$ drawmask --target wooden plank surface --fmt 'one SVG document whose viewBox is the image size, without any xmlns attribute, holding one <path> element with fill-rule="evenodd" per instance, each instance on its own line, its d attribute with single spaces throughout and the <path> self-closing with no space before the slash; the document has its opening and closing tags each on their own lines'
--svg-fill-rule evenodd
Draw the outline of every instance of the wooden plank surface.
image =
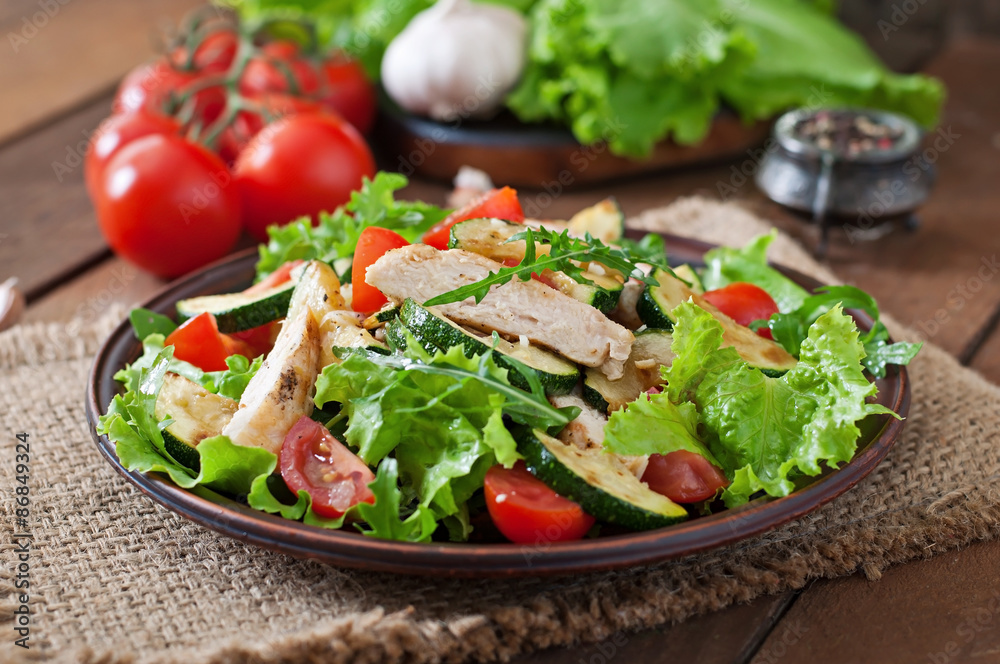
<svg viewBox="0 0 1000 664">
<path fill-rule="evenodd" d="M 190 8 L 203 4 L 202 0 L 143 0 L 139 2 L 123 2 L 119 0 L 31 0 L 4 0 L 0 5 L 0 30 L 8 43 L 0 50 L 0 90 L 18 90 L 17 95 L 4 94 L 4 102 L 0 106 L 0 144 L 111 89 L 129 69 L 152 56 L 156 51 L 158 29 L 165 24 L 176 23 Z"/>
<path fill-rule="evenodd" d="M 858 575 L 841 580 L 816 583 L 796 601 L 762 646 L 751 664 L 773 664 L 777 662 L 809 662 L 813 664 L 842 664 L 872 662 L 884 664 L 975 664 L 1000 661 L 1000 544 L 975 544 L 963 550 L 888 569 L 877 583 Z"/>
<path fill-rule="evenodd" d="M 775 596 L 763 598 L 749 604 L 739 604 L 717 612 L 694 618 L 679 624 L 633 634 L 617 633 L 599 644 L 543 651 L 512 660 L 512 664 L 575 664 L 591 662 L 641 662 L 645 664 L 691 663 L 704 664 L 729 664 L 747 661 L 770 633 L 774 625 L 794 599 L 793 592 Z"/>
</svg>

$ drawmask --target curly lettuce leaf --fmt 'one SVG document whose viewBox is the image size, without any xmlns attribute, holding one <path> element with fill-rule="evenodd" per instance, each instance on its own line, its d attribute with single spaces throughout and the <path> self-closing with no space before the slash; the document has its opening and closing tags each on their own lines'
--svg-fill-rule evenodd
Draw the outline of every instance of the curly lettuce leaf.
<svg viewBox="0 0 1000 664">
<path fill-rule="evenodd" d="M 723 97 L 746 118 L 766 118 L 793 106 L 852 106 L 878 108 L 908 115 L 923 126 L 932 126 L 937 122 L 944 99 L 944 89 L 939 80 L 919 75 L 901 75 L 890 72 L 856 34 L 848 30 L 834 17 L 801 0 L 756 0 L 742 3 L 734 10 L 735 24 L 757 47 L 756 56 L 745 70 L 721 83 Z"/>
<path fill-rule="evenodd" d="M 200 485 L 232 495 L 243 495 L 248 493 L 254 480 L 261 475 L 270 475 L 277 463 L 277 456 L 265 450 L 234 445 L 226 436 L 218 436 L 202 440 L 196 448 L 200 459 L 200 472 L 196 474 L 170 457 L 164 446 L 162 429 L 169 425 L 170 420 L 158 421 L 155 415 L 155 403 L 165 375 L 171 368 L 173 348 L 169 346 L 157 353 L 148 366 L 138 370 L 135 388 L 113 398 L 107 414 L 100 417 L 97 429 L 115 443 L 117 456 L 126 470 L 142 472 L 162 472 L 167 474 L 174 483 L 183 488 L 191 488 Z"/>
<path fill-rule="evenodd" d="M 728 507 L 744 503 L 760 489 L 773 496 L 785 496 L 793 490 L 795 476 L 820 474 L 823 465 L 834 468 L 852 458 L 860 432 L 856 422 L 871 414 L 895 414 L 884 407 L 867 401 L 877 388 L 866 379 L 861 361 L 865 354 L 856 325 L 837 305 L 816 320 L 802 345 L 799 364 L 780 378 L 771 378 L 745 363 L 732 348 L 721 348 L 722 325 L 709 313 L 690 303 L 683 303 L 674 310 L 674 365 L 662 371 L 669 384 L 668 399 L 679 406 L 689 401 L 696 407 L 705 430 L 708 447 L 733 483 L 722 496 Z"/>
<path fill-rule="evenodd" d="M 616 454 L 629 455 L 667 454 L 675 451 L 684 450 L 700 454 L 716 465 L 720 465 L 698 434 L 699 415 L 693 403 L 673 404 L 664 392 L 653 395 L 644 394 L 621 410 L 613 412 L 605 428 L 604 448 Z"/>
<path fill-rule="evenodd" d="M 362 230 L 370 226 L 378 226 L 394 230 L 409 241 L 414 241 L 428 229 L 447 215 L 448 211 L 419 201 L 395 201 L 394 192 L 407 186 L 407 178 L 396 173 L 378 172 L 373 180 L 365 179 L 360 190 L 353 192 L 348 203 L 335 211 L 320 213 L 318 225 L 314 226 L 307 216 L 283 226 L 272 226 L 268 228 L 269 243 L 260 246 L 260 258 L 257 265 L 258 281 L 288 261 L 318 259 L 330 263 L 337 259 L 352 256 Z"/>
<path fill-rule="evenodd" d="M 760 235 L 754 238 L 742 248 L 720 247 L 711 250 L 704 255 L 705 267 L 701 276 L 706 291 L 722 288 L 733 282 L 748 282 L 761 287 L 771 295 L 781 312 L 788 312 L 797 309 L 810 293 L 767 263 L 767 249 L 778 234 L 777 228 L 768 233 Z"/>
<path fill-rule="evenodd" d="M 355 508 L 368 526 L 359 528 L 364 535 L 390 540 L 419 542 L 428 542 L 437 527 L 437 521 L 432 511 L 420 504 L 405 518 L 401 516 L 402 496 L 398 481 L 398 467 L 395 459 L 387 458 L 379 465 L 375 480 L 368 485 L 376 499 L 373 505 L 365 503 L 360 504 Z"/>
</svg>

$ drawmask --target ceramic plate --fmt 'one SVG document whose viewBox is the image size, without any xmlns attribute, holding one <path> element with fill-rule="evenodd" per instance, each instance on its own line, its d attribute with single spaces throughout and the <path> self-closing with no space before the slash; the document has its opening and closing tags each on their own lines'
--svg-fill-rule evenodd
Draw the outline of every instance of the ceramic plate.
<svg viewBox="0 0 1000 664">
<path fill-rule="evenodd" d="M 592 539 L 539 546 L 508 544 L 439 543 L 421 544 L 377 540 L 353 532 L 325 530 L 260 512 L 229 498 L 200 487 L 190 491 L 179 488 L 164 475 L 129 472 L 121 466 L 108 439 L 93 432 L 98 449 L 115 469 L 144 493 L 167 508 L 206 527 L 248 543 L 301 558 L 317 559 L 335 565 L 391 572 L 454 576 L 515 576 L 570 573 L 630 566 L 692 554 L 746 538 L 807 514 L 850 489 L 882 461 L 902 430 L 903 422 L 886 416 L 870 416 L 859 424 L 862 432 L 855 458 L 836 471 L 829 471 L 790 495 L 779 499 L 761 498 L 739 508 L 652 531 L 610 535 Z M 200 295 L 238 291 L 252 282 L 257 250 L 248 250 L 173 283 L 143 305 L 173 318 L 177 300 Z M 112 379 L 115 372 L 138 357 L 142 348 L 127 320 L 117 327 L 96 356 L 89 379 L 86 404 L 91 430 L 121 387 Z M 878 402 L 905 417 L 909 408 L 910 392 L 905 368 L 892 366 L 884 379 L 878 380 Z M 672 261 L 698 263 L 711 245 L 683 238 L 665 236 Z M 792 271 L 782 271 L 810 290 L 820 284 Z M 863 330 L 872 323 L 864 313 L 852 311 Z"/>
</svg>

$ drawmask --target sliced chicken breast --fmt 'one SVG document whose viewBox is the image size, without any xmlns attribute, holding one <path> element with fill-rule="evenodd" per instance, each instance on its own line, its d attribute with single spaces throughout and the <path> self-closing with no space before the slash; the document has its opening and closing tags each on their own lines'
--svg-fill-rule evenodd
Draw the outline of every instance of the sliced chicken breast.
<svg viewBox="0 0 1000 664">
<path fill-rule="evenodd" d="M 494 331 L 512 338 L 525 337 L 533 343 L 550 349 L 566 358 L 586 366 L 597 367 L 611 380 L 622 376 L 624 362 L 628 359 L 633 339 L 631 332 L 610 320 L 597 310 L 535 280 L 525 281 L 514 280 L 493 288 L 478 305 L 473 298 L 436 307 L 442 314 L 459 323 L 487 332 Z M 367 269 L 366 280 L 397 304 L 410 297 L 421 303 L 433 297 L 480 280 L 501 268 L 501 264 L 477 254 L 460 250 L 440 251 L 426 245 L 415 244 L 388 252 Z"/>
<path fill-rule="evenodd" d="M 251 447 L 260 447 L 277 455 L 287 433 L 299 418 L 310 414 L 313 408 L 312 391 L 319 368 L 320 344 L 317 322 L 308 307 L 302 307 L 294 319 L 286 319 L 273 348 L 254 377 L 249 382 L 240 401 L 238 409 L 222 432 L 236 444 Z"/>
</svg>

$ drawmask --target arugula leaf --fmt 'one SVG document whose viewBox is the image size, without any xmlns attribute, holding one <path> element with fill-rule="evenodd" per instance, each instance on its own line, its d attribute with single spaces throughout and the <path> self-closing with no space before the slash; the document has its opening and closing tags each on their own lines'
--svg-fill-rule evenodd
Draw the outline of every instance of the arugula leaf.
<svg viewBox="0 0 1000 664">
<path fill-rule="evenodd" d="M 435 521 L 444 521 L 453 537 L 465 537 L 469 530 L 466 503 L 481 486 L 487 469 L 497 462 L 510 467 L 520 458 L 514 441 L 504 424 L 504 417 L 543 428 L 565 425 L 576 413 L 566 413 L 550 405 L 539 388 L 538 395 L 511 387 L 507 379 L 507 370 L 497 367 L 490 353 L 467 358 L 460 346 L 430 354 L 409 334 L 406 348 L 393 355 L 383 355 L 360 349 L 342 349 L 342 362 L 326 367 L 318 379 L 315 400 L 321 406 L 333 401 L 342 403 L 341 417 L 348 418 L 343 436 L 347 443 L 358 450 L 358 456 L 370 465 L 396 464 L 404 486 L 414 490 L 416 505 L 430 511 Z"/>
<path fill-rule="evenodd" d="M 505 243 L 525 241 L 525 251 L 523 259 L 515 266 L 501 268 L 479 281 L 439 295 L 425 302 L 423 306 L 431 306 L 461 301 L 473 296 L 477 303 L 482 301 L 492 286 L 508 283 L 515 277 L 522 281 L 529 281 L 534 273 L 540 273 L 546 269 L 563 272 L 580 283 L 591 283 L 583 275 L 585 271 L 573 262 L 597 262 L 628 277 L 632 277 L 651 285 L 659 285 L 655 278 L 645 274 L 628 248 L 609 247 L 588 233 L 583 239 L 570 237 L 567 230 L 560 233 L 544 228 L 538 229 L 527 228 L 508 239 Z M 536 241 L 548 247 L 548 252 L 537 252 Z"/>
<path fill-rule="evenodd" d="M 304 217 L 281 227 L 273 226 L 268 228 L 269 242 L 260 246 L 260 258 L 257 265 L 258 281 L 287 261 L 318 259 L 330 263 L 337 259 L 351 256 L 362 231 L 370 225 L 393 229 L 411 242 L 447 215 L 449 211 L 418 201 L 395 201 L 394 192 L 406 186 L 407 178 L 396 173 L 378 172 L 373 180 L 364 179 L 361 189 L 352 193 L 350 201 L 344 206 L 332 212 L 319 214 L 319 225 L 313 226 L 309 218 Z"/>
<path fill-rule="evenodd" d="M 748 501 L 750 495 L 761 489 L 774 496 L 788 495 L 794 488 L 792 481 L 796 475 L 818 475 L 823 462 L 832 468 L 852 458 L 860 431 L 855 423 L 870 414 L 895 414 L 882 406 L 866 402 L 877 387 L 866 379 L 861 362 L 864 352 L 856 326 L 838 305 L 818 318 L 810 327 L 801 348 L 799 364 L 780 378 L 769 378 L 739 358 L 732 348 L 720 348 L 722 328 L 712 315 L 691 303 L 682 303 L 671 314 L 676 321 L 674 329 L 674 364 L 662 372 L 669 382 L 667 396 L 674 405 L 695 404 L 705 429 L 707 445 L 733 483 L 722 496 L 729 507 Z"/>
<path fill-rule="evenodd" d="M 824 314 L 836 307 L 859 309 L 869 314 L 875 322 L 872 327 L 861 340 L 865 351 L 864 365 L 872 375 L 878 378 L 884 377 L 887 364 L 908 364 L 919 351 L 923 344 L 902 342 L 887 345 L 888 331 L 879 319 L 880 313 L 874 298 L 864 291 L 853 286 L 827 286 L 817 289 L 817 293 L 805 299 L 796 311 L 774 314 L 767 324 L 775 340 L 791 353 L 797 355 L 802 344 L 807 337 L 810 326 Z"/>
</svg>

